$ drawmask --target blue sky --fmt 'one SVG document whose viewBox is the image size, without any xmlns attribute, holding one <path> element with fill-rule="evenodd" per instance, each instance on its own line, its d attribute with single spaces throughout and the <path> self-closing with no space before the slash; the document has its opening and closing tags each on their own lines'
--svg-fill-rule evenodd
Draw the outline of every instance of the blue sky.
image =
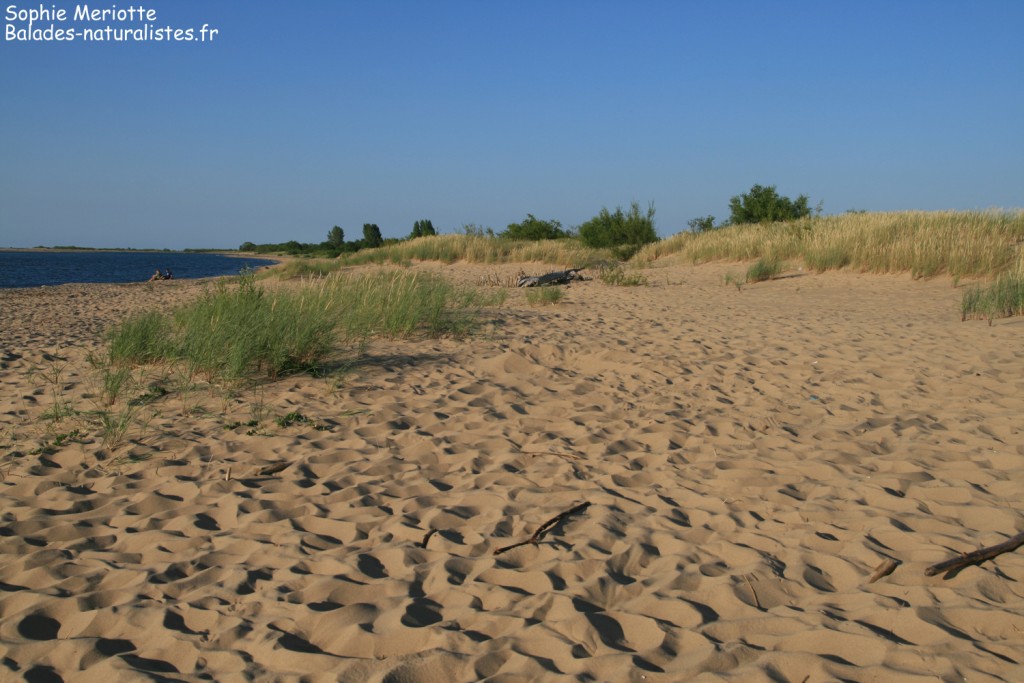
<svg viewBox="0 0 1024 683">
<path fill-rule="evenodd" d="M 39 8 L 39 4 L 3 2 L 5 39 L 0 45 L 0 246 L 66 245 L 151 248 L 236 247 L 243 242 L 323 241 L 334 224 L 356 239 L 367 222 L 377 223 L 386 237 L 407 236 L 415 220 L 428 219 L 443 233 L 470 223 L 499 230 L 529 214 L 576 226 L 606 207 L 654 201 L 662 237 L 684 230 L 689 219 L 710 214 L 727 219 L 729 198 L 761 183 L 792 197 L 805 193 L 828 214 L 857 208 L 871 211 L 1012 208 L 1024 206 L 1024 53 L 1020 46 L 1024 6 L 1019 0 L 866 2 L 777 2 L 742 0 L 657 2 L 563 1 L 390 2 L 221 0 L 88 3 L 90 8 L 143 6 L 157 10 L 156 28 L 217 28 L 213 42 L 27 42 L 7 40 L 8 8 Z M 94 25 L 136 29 L 144 24 L 112 21 Z M 86 27 L 70 20 L 53 22 L 56 28 Z M 49 2 L 73 14 L 76 2 Z"/>
</svg>

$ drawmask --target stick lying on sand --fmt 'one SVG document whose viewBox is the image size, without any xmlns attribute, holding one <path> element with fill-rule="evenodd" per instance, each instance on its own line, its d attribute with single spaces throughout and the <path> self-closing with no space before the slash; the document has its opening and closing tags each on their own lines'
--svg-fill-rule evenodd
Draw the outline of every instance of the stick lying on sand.
<svg viewBox="0 0 1024 683">
<path fill-rule="evenodd" d="M 559 514 L 542 524 L 528 540 L 500 548 L 494 550 L 494 555 L 499 555 L 510 550 L 526 545 L 538 543 L 546 532 L 548 531 L 563 519 L 576 513 L 581 512 L 590 506 L 590 502 L 585 502 Z"/>
<path fill-rule="evenodd" d="M 901 563 L 901 561 L 890 558 L 888 558 L 879 564 L 868 579 L 868 583 L 873 583 L 886 576 L 892 573 Z"/>
<path fill-rule="evenodd" d="M 258 476 L 271 476 L 280 473 L 289 467 L 292 463 L 287 461 L 283 462 L 275 463 L 264 467 L 258 471 Z"/>
<path fill-rule="evenodd" d="M 960 556 L 928 567 L 925 571 L 926 576 L 933 576 L 942 572 L 956 570 L 970 565 L 977 564 L 993 558 L 1001 554 L 1015 550 L 1024 544 L 1024 533 L 1019 533 L 1006 541 L 968 553 L 964 553 Z"/>
</svg>

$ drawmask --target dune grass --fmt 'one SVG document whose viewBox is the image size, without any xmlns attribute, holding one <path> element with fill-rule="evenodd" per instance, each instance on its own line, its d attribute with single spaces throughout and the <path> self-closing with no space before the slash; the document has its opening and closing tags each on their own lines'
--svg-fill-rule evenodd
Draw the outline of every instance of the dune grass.
<svg viewBox="0 0 1024 683">
<path fill-rule="evenodd" d="M 419 272 L 384 269 L 369 274 L 339 275 L 328 279 L 320 286 L 323 291 L 334 293 L 344 303 L 338 307 L 339 330 L 345 340 L 363 340 L 373 338 L 413 338 L 420 335 L 433 337 L 451 335 L 462 336 L 473 331 L 481 308 L 499 305 L 505 300 L 506 292 L 500 291 L 483 292 L 474 288 L 457 286 L 441 276 Z"/>
<path fill-rule="evenodd" d="M 612 259 L 613 255 L 610 250 L 586 248 L 578 239 L 566 239 L 531 241 L 512 240 L 474 235 L 449 234 L 424 237 L 382 247 L 339 256 L 338 260 L 341 265 L 357 265 L 371 263 L 401 265 L 416 261 L 437 261 L 445 263 L 465 262 L 490 264 L 499 263 L 537 262 L 582 267 L 598 262 Z"/>
<path fill-rule="evenodd" d="M 638 272 L 628 272 L 620 265 L 605 266 L 598 269 L 598 279 L 606 284 L 614 286 L 645 286 L 650 283 L 647 278 L 642 274 Z"/>
<path fill-rule="evenodd" d="M 357 276 L 337 274 L 312 283 L 266 290 L 251 276 L 241 277 L 235 285 L 221 282 L 193 303 L 168 313 L 150 312 L 128 319 L 109 333 L 107 366 L 112 369 L 125 366 L 158 363 L 183 365 L 188 375 L 202 374 L 211 380 L 233 381 L 263 375 L 273 378 L 286 373 L 313 369 L 330 355 L 355 348 L 374 338 L 406 338 L 469 333 L 481 307 L 498 303 L 495 293 L 486 297 L 475 290 L 457 287 L 441 277 L 408 271 L 382 270 Z"/>
<path fill-rule="evenodd" d="M 867 272 L 885 273 L 908 272 L 915 277 L 929 277 L 946 274 L 956 277 L 994 277 L 1004 272 L 1015 262 L 1017 245 L 1024 239 L 1024 211 L 994 211 L 960 212 L 948 211 L 851 214 L 806 219 L 784 223 L 740 225 L 697 233 L 682 233 L 644 248 L 633 259 L 637 262 L 649 262 L 671 255 L 696 263 L 718 260 L 800 260 L 811 270 L 822 271 L 849 267 Z"/>
<path fill-rule="evenodd" d="M 964 291 L 961 304 L 962 320 L 982 318 L 991 321 L 996 318 L 1024 315 L 1024 267 L 1019 267 L 1011 271 L 1000 275 L 990 284 L 986 286 L 978 284 L 967 287 Z"/>
<path fill-rule="evenodd" d="M 479 235 L 448 234 L 424 237 L 341 255 L 334 259 L 302 258 L 293 259 L 276 268 L 266 270 L 263 277 L 285 279 L 327 276 L 341 271 L 348 267 L 370 264 L 407 267 L 415 261 L 432 261 L 446 263 L 464 262 L 489 264 L 539 262 L 574 267 L 586 267 L 596 263 L 615 260 L 612 251 L 604 249 L 592 249 L 585 247 L 576 239 L 543 240 L 535 241 L 510 240 Z"/>
<path fill-rule="evenodd" d="M 772 258 L 760 258 L 748 268 L 745 278 L 746 283 L 754 283 L 774 279 L 783 271 L 784 265 L 778 259 Z"/>
<path fill-rule="evenodd" d="M 277 267 L 262 271 L 261 277 L 283 279 L 292 279 L 322 277 L 338 272 L 345 264 L 336 259 L 314 258 L 307 258 L 303 257 L 289 260 Z"/>
<path fill-rule="evenodd" d="M 546 286 L 544 287 L 531 288 L 526 290 L 526 299 L 529 304 L 535 306 L 552 305 L 561 301 L 564 297 L 564 290 L 556 286 Z"/>
</svg>

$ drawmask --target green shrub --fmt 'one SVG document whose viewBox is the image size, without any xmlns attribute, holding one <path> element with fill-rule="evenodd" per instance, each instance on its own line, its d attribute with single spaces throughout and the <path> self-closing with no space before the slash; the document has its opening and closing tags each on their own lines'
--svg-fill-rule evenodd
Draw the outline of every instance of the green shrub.
<svg viewBox="0 0 1024 683">
<path fill-rule="evenodd" d="M 704 232 L 714 229 L 715 216 L 709 214 L 708 216 L 695 218 L 688 221 L 687 224 L 691 231 L 695 233 Z"/>
<path fill-rule="evenodd" d="M 639 204 L 633 201 L 629 213 L 624 213 L 619 206 L 613 214 L 603 207 L 599 214 L 579 227 L 579 236 L 584 245 L 591 248 L 606 248 L 613 249 L 625 247 L 624 254 L 628 251 L 630 256 L 643 246 L 658 240 L 654 225 L 655 210 L 652 202 L 645 214 L 641 214 Z"/>
<path fill-rule="evenodd" d="M 800 195 L 795 201 L 778 194 L 774 185 L 766 187 L 755 184 L 748 193 L 743 194 L 732 197 L 730 201 L 730 208 L 731 212 L 730 223 L 735 224 L 762 223 L 788 221 L 810 216 L 807 195 Z"/>
<path fill-rule="evenodd" d="M 562 239 L 570 236 L 568 232 L 562 229 L 559 220 L 542 220 L 535 218 L 532 214 L 528 214 L 526 219 L 519 223 L 509 224 L 506 230 L 499 233 L 497 237 L 513 240 L 539 240 Z"/>
</svg>

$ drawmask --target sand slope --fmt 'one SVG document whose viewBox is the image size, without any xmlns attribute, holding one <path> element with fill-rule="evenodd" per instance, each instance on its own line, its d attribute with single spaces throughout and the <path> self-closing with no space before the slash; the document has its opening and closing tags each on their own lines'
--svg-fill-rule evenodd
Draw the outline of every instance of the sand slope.
<svg viewBox="0 0 1024 683">
<path fill-rule="evenodd" d="M 145 408 L 149 422 L 113 450 L 89 435 L 37 454 L 30 451 L 72 425 L 41 419 L 55 397 L 45 374 L 68 362 L 57 383 L 68 403 L 85 406 L 96 393 L 83 358 L 104 326 L 132 308 L 188 298 L 197 287 L 70 286 L 38 292 L 0 292 L 0 440 L 4 478 L 0 486 L 0 679 L 71 680 L 634 681 L 1015 681 L 1024 669 L 1024 550 L 948 575 L 925 577 L 926 566 L 1023 531 L 1024 479 L 1024 320 L 960 323 L 958 291 L 947 281 L 843 273 L 794 276 L 737 289 L 721 284 L 728 265 L 652 267 L 648 287 L 613 288 L 596 281 L 573 285 L 558 306 L 530 308 L 517 292 L 474 339 L 374 344 L 365 362 L 332 378 L 294 377 L 235 395 L 204 391 L 169 395 Z M 581 503 L 590 507 L 555 524 L 540 542 L 494 556 L 495 549 L 530 538 L 538 526 Z M 423 266 L 472 283 L 495 268 Z M 887 557 L 903 563 L 890 575 L 869 585 L 868 575 Z M 294 411 L 307 418 L 282 427 L 273 420 Z"/>
</svg>

